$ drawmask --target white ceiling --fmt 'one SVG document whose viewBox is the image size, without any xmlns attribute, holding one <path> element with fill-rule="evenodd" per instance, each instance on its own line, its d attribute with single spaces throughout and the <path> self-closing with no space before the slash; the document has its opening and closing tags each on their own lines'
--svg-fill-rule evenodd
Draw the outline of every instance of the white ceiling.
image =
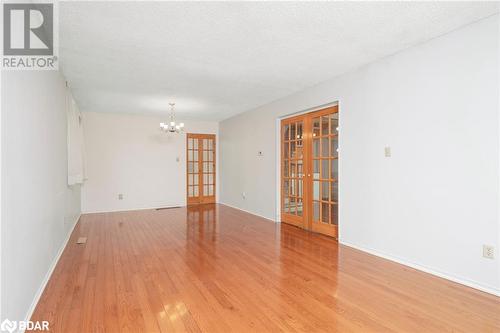
<svg viewBox="0 0 500 333">
<path fill-rule="evenodd" d="M 179 118 L 220 120 L 270 102 L 326 80 L 351 69 L 432 38 L 498 12 L 499 2 L 237 2 L 60 2 L 60 57 L 62 69 L 82 111 L 168 114 L 168 101 L 176 101 Z"/>
</svg>

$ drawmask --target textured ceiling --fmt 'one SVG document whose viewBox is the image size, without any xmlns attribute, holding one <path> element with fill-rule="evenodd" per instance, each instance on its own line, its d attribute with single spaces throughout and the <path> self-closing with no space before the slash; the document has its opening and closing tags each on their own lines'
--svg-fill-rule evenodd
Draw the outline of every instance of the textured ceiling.
<svg viewBox="0 0 500 333">
<path fill-rule="evenodd" d="M 168 114 L 168 101 L 176 101 L 179 118 L 220 120 L 267 103 L 326 80 L 346 71 L 455 29 L 498 12 L 498 2 L 235 2 L 60 2 L 60 52 L 61 66 L 82 111 Z"/>
</svg>

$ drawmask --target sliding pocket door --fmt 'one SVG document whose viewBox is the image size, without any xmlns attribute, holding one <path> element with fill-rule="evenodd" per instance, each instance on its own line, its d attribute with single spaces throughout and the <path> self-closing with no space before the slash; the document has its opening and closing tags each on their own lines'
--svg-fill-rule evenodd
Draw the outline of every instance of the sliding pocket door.
<svg viewBox="0 0 500 333">
<path fill-rule="evenodd" d="M 187 133 L 187 204 L 215 203 L 216 193 L 216 137 L 212 134 L 197 134 Z"/>
<path fill-rule="evenodd" d="M 281 125 L 281 211 L 282 221 L 309 230 L 335 237 L 338 235 L 338 106 L 329 108 L 282 120 Z"/>
</svg>

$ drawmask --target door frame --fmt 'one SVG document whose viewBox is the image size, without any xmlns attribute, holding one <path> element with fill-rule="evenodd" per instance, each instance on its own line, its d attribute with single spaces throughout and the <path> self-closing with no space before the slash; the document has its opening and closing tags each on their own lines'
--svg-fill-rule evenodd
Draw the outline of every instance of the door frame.
<svg viewBox="0 0 500 333">
<path fill-rule="evenodd" d="M 281 184 L 282 170 L 282 157 L 281 124 L 282 120 L 297 116 L 301 116 L 305 114 L 323 110 L 324 109 L 336 106 L 338 107 L 339 119 L 339 130 L 338 134 L 339 148 L 342 136 L 341 126 L 342 122 L 341 118 L 343 113 L 341 110 L 341 101 L 339 98 L 338 100 L 299 111 L 280 116 L 275 119 L 275 135 L 276 139 L 275 143 L 276 155 L 276 163 L 275 167 L 276 173 L 275 191 L 276 195 L 276 205 L 275 209 L 276 223 L 282 223 L 281 208 L 282 188 Z M 338 182 L 338 227 L 337 240 L 340 241 L 341 233 L 341 219 L 342 215 L 341 212 L 342 208 L 341 201 L 341 187 L 344 182 Z M 341 164 L 341 160 L 339 157 L 339 162 L 338 179 L 342 178 L 341 173 L 342 169 Z M 308 224 L 312 223 L 308 215 Z M 309 229 L 312 230 L 311 225 L 308 225 Z M 305 209 L 309 211 L 309 208 Z"/>
</svg>

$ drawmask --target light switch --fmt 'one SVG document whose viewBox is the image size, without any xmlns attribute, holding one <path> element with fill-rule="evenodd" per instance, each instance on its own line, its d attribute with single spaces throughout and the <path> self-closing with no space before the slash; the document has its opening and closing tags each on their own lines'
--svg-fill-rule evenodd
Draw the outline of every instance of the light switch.
<svg viewBox="0 0 500 333">
<path fill-rule="evenodd" d="M 391 157 L 391 148 L 390 146 L 386 146 L 384 149 L 385 157 Z"/>
</svg>

